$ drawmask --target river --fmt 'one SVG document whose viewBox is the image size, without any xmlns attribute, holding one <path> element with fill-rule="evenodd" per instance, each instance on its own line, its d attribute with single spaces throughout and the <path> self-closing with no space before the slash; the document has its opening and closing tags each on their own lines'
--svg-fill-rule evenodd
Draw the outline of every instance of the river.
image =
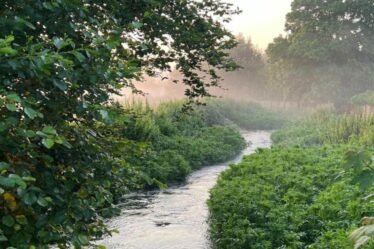
<svg viewBox="0 0 374 249">
<path fill-rule="evenodd" d="M 220 173 L 229 167 L 230 164 L 239 162 L 244 155 L 248 155 L 254 153 L 257 148 L 265 148 L 271 146 L 270 132 L 264 131 L 255 131 L 251 132 L 241 132 L 248 143 L 248 147 L 236 158 L 229 162 L 203 168 L 191 174 L 183 185 L 168 188 L 168 190 L 137 193 L 123 197 L 124 201 L 119 205 L 122 209 L 121 215 L 113 219 L 109 222 L 109 226 L 118 230 L 120 232 L 97 243 L 103 245 L 110 249 L 210 249 L 210 244 L 208 234 L 208 225 L 207 220 L 209 215 L 206 202 L 209 197 L 209 191 L 215 184 Z"/>
</svg>

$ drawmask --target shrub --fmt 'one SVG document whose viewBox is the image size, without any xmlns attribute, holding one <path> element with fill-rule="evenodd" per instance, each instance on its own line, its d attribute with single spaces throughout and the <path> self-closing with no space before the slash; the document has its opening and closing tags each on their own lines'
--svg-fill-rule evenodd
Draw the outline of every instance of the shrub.
<svg viewBox="0 0 374 249">
<path fill-rule="evenodd" d="M 286 148 L 261 149 L 256 154 L 246 157 L 239 165 L 234 165 L 221 175 L 217 185 L 211 192 L 211 197 L 208 203 L 211 214 L 210 220 L 211 230 L 211 237 L 216 249 L 271 248 L 351 248 L 352 243 L 348 238 L 349 232 L 358 225 L 363 215 L 373 215 L 374 210 L 363 203 L 362 198 L 372 191 L 373 187 L 363 191 L 352 181 L 353 175 L 342 175 L 347 145 L 334 147 Z"/>
</svg>

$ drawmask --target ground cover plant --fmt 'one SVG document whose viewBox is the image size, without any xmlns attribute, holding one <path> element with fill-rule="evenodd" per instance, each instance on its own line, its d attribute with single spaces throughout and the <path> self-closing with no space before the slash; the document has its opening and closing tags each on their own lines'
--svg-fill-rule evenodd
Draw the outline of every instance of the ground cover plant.
<svg viewBox="0 0 374 249">
<path fill-rule="evenodd" d="M 374 212 L 370 202 L 366 202 L 362 199 L 373 191 L 373 187 L 363 190 L 353 181 L 355 173 L 342 174 L 345 161 L 344 155 L 349 147 L 343 145 L 336 147 L 293 148 L 277 148 L 261 150 L 256 154 L 245 158 L 240 164 L 233 166 L 219 178 L 218 184 L 211 192 L 212 196 L 209 202 L 211 214 L 211 237 L 216 248 L 224 249 L 264 248 L 353 248 L 353 243 L 349 238 L 349 232 L 358 226 L 362 217 L 367 216 L 372 216 Z"/>
<path fill-rule="evenodd" d="M 220 176 L 217 186 L 212 190 L 209 205 L 211 216 L 211 237 L 216 249 L 230 248 L 337 248 L 373 248 L 372 230 L 374 210 L 372 206 L 372 193 L 374 189 L 373 152 L 372 132 L 374 127 L 373 117 L 360 114 L 340 115 L 329 112 L 319 112 L 309 117 L 297 121 L 275 132 L 272 137 L 275 145 L 271 149 L 259 150 L 256 154 L 246 157 L 239 165 L 234 165 Z"/>
</svg>

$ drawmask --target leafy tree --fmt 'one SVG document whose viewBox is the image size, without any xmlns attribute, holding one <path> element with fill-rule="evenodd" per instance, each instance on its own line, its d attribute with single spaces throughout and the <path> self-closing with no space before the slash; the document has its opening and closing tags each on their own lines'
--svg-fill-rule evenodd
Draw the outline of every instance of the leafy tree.
<svg viewBox="0 0 374 249">
<path fill-rule="evenodd" d="M 285 98 L 302 99 L 315 99 L 325 101 L 344 102 L 350 97 L 360 92 L 373 88 L 374 49 L 372 41 L 374 37 L 372 12 L 374 7 L 370 1 L 345 1 L 339 0 L 325 1 L 295 0 L 292 4 L 292 10 L 287 16 L 285 28 L 288 34 L 284 37 L 278 37 L 268 48 L 267 52 L 269 56 L 275 81 L 283 92 Z"/>
<path fill-rule="evenodd" d="M 97 121 L 106 122 L 110 120 L 104 106 L 109 104 L 110 96 L 124 87 L 133 88 L 132 80 L 138 80 L 143 74 L 153 75 L 160 71 L 169 70 L 172 63 L 184 74 L 183 82 L 189 87 L 186 94 L 191 97 L 210 95 L 206 87 L 218 85 L 219 77 L 215 74 L 216 69 L 232 70 L 237 66 L 229 59 L 226 51 L 237 44 L 231 34 L 222 27 L 222 22 L 229 21 L 229 16 L 238 12 L 229 4 L 220 1 L 152 0 L 95 0 L 91 1 L 61 0 L 3 0 L 0 9 L 0 215 L 0 247 L 28 248 L 34 246 L 45 249 L 48 244 L 55 243 L 63 249 L 71 243 L 76 247 L 87 245 L 91 236 L 99 237 L 108 232 L 103 223 L 103 217 L 108 217 L 116 211 L 110 207 L 117 196 L 126 191 L 126 184 L 131 181 L 128 164 L 114 156 L 123 153 L 121 141 L 111 141 L 101 134 L 103 127 L 97 125 Z M 212 81 L 206 84 L 200 71 L 208 75 Z M 203 67 L 206 63 L 210 66 L 208 71 Z"/>
</svg>

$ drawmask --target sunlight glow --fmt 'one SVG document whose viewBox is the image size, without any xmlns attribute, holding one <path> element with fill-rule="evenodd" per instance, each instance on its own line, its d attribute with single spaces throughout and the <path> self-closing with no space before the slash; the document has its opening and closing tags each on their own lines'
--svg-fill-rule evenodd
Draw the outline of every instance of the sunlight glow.
<svg viewBox="0 0 374 249">
<path fill-rule="evenodd" d="M 236 34 L 243 33 L 245 36 L 250 37 L 255 45 L 262 49 L 266 49 L 267 45 L 276 37 L 280 34 L 284 33 L 285 16 L 290 10 L 290 5 L 293 0 L 227 0 L 234 4 L 244 12 L 239 16 L 234 17 L 232 22 L 227 27 Z"/>
</svg>

